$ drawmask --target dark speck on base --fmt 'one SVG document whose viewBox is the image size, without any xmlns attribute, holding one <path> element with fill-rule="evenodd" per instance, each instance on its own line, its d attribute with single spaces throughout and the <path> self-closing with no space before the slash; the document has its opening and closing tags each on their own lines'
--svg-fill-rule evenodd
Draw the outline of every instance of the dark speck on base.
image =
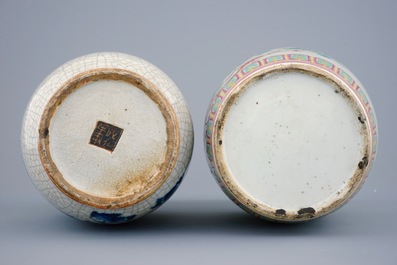
<svg viewBox="0 0 397 265">
<path fill-rule="evenodd" d="M 368 159 L 367 157 L 363 157 L 361 161 L 359 162 L 358 166 L 361 170 L 362 169 L 368 165 Z"/>
<path fill-rule="evenodd" d="M 314 208 L 310 207 L 306 207 L 308 208 L 303 208 L 298 211 L 299 216 L 300 215 L 307 214 L 315 214 L 315 212 L 316 212 Z"/>
</svg>

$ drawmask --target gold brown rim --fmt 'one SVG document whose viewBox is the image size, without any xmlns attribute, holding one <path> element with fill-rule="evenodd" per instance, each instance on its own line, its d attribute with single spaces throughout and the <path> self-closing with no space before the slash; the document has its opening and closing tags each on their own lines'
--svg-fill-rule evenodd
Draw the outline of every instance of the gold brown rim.
<svg viewBox="0 0 397 265">
<path fill-rule="evenodd" d="M 247 208 L 251 211 L 264 217 L 279 221 L 302 221 L 307 220 L 325 215 L 335 210 L 347 202 L 350 197 L 356 193 L 363 182 L 367 174 L 367 170 L 368 160 L 372 151 L 372 139 L 370 136 L 370 131 L 369 118 L 364 108 L 356 95 L 352 92 L 350 87 L 340 79 L 321 68 L 311 65 L 299 63 L 281 63 L 267 67 L 248 77 L 233 89 L 219 109 L 219 112 L 215 120 L 213 138 L 214 162 L 220 178 L 228 190 L 239 202 L 243 207 Z M 299 72 L 314 76 L 332 84 L 338 89 L 337 93 L 339 93 L 350 103 L 358 117 L 362 117 L 363 122 L 361 129 L 361 134 L 364 141 L 364 152 L 362 167 L 358 166 L 355 172 L 350 178 L 346 186 L 348 189 L 343 196 L 333 201 L 325 207 L 318 209 L 313 212 L 312 208 L 307 211 L 293 213 L 289 213 L 282 209 L 276 209 L 271 207 L 252 197 L 240 187 L 234 179 L 224 159 L 223 150 L 223 146 L 216 143 L 222 142 L 224 125 L 229 111 L 241 95 L 246 91 L 250 84 L 267 75 L 277 73 L 285 72 Z"/>
<path fill-rule="evenodd" d="M 63 84 L 48 102 L 42 114 L 39 126 L 39 130 L 38 149 L 41 162 L 47 174 L 55 186 L 63 193 L 70 198 L 80 203 L 94 207 L 104 209 L 114 209 L 127 207 L 143 201 L 157 191 L 167 179 L 171 173 L 176 163 L 179 152 L 180 139 L 179 136 L 179 127 L 176 114 L 172 106 L 155 85 L 144 77 L 134 72 L 123 69 L 115 68 L 101 68 L 83 72 L 75 76 Z M 67 97 L 81 87 L 97 80 L 116 80 L 126 82 L 140 89 L 152 100 L 157 104 L 166 122 L 166 133 L 167 137 L 165 158 L 158 173 L 151 179 L 146 188 L 137 193 L 116 197 L 102 197 L 89 194 L 78 189 L 71 185 L 63 176 L 52 159 L 49 145 L 51 132 L 49 130 L 51 121 L 58 108 Z"/>
</svg>

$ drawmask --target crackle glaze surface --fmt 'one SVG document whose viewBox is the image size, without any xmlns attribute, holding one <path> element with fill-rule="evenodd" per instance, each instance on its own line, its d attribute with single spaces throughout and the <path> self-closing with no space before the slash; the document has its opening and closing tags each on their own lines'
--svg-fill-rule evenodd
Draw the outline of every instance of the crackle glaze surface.
<svg viewBox="0 0 397 265">
<path fill-rule="evenodd" d="M 46 199 L 62 212 L 79 220 L 112 224 L 130 221 L 151 212 L 168 200 L 178 187 L 182 180 L 191 158 L 193 145 L 193 131 L 191 117 L 184 99 L 181 93 L 169 77 L 156 67 L 140 58 L 120 53 L 98 53 L 80 57 L 61 66 L 48 76 L 40 85 L 34 94 L 27 108 L 23 122 L 21 136 L 21 147 L 26 168 L 35 186 Z M 63 86 L 83 74 L 102 73 L 109 71 L 111 79 L 104 78 L 88 82 L 84 81 L 76 90 L 67 95 L 54 110 L 48 111 L 52 101 Z M 45 164 L 47 157 L 51 157 L 51 161 L 59 171 L 66 186 L 62 185 L 49 176 L 53 173 Z M 138 76 L 138 86 L 118 79 L 113 74 L 120 72 Z M 152 90 L 158 94 L 156 101 L 140 88 L 141 83 L 150 85 Z M 49 125 L 43 132 L 43 114 L 51 114 Z M 42 152 L 39 147 L 41 138 L 49 139 Z M 93 198 L 84 200 L 84 193 Z M 74 193 L 69 191 L 69 187 L 78 190 Z M 138 193 L 143 195 L 133 197 Z"/>
<path fill-rule="evenodd" d="M 377 126 L 374 110 L 364 89 L 357 79 L 348 69 L 332 59 L 309 51 L 294 49 L 279 49 L 252 58 L 240 66 L 227 77 L 210 104 L 206 118 L 204 140 L 208 163 L 212 172 L 223 190 L 235 203 L 248 212 L 261 217 L 277 221 L 303 221 L 322 216 L 335 210 L 344 204 L 358 191 L 368 175 L 375 159 L 377 144 Z"/>
</svg>

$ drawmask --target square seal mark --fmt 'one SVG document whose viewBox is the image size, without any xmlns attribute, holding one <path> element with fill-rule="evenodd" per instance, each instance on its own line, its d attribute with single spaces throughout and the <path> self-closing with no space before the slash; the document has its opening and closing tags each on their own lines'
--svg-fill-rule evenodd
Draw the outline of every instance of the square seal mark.
<svg viewBox="0 0 397 265">
<path fill-rule="evenodd" d="M 118 143 L 119 139 L 120 139 L 123 132 L 123 129 L 120 128 L 110 124 L 100 121 L 98 121 L 96 125 L 95 129 L 91 136 L 89 144 L 91 144 L 107 150 L 111 152 L 113 152 Z"/>
</svg>

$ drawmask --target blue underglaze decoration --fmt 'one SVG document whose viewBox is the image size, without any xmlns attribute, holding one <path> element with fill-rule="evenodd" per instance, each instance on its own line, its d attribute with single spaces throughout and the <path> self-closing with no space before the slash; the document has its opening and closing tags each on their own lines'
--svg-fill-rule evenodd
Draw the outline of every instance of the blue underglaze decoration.
<svg viewBox="0 0 397 265">
<path fill-rule="evenodd" d="M 137 215 L 126 216 L 122 216 L 122 214 L 120 213 L 115 213 L 111 214 L 107 213 L 100 213 L 96 211 L 92 211 L 90 215 L 90 218 L 97 222 L 101 223 L 110 224 L 114 224 L 126 222 L 133 220 L 136 216 Z"/>
<path fill-rule="evenodd" d="M 156 204 L 152 207 L 150 208 L 152 209 L 156 209 L 168 200 L 174 193 L 177 189 L 181 183 L 183 179 L 184 175 L 185 174 L 183 174 L 173 188 L 167 193 L 162 197 L 161 197 L 156 200 Z"/>
</svg>

